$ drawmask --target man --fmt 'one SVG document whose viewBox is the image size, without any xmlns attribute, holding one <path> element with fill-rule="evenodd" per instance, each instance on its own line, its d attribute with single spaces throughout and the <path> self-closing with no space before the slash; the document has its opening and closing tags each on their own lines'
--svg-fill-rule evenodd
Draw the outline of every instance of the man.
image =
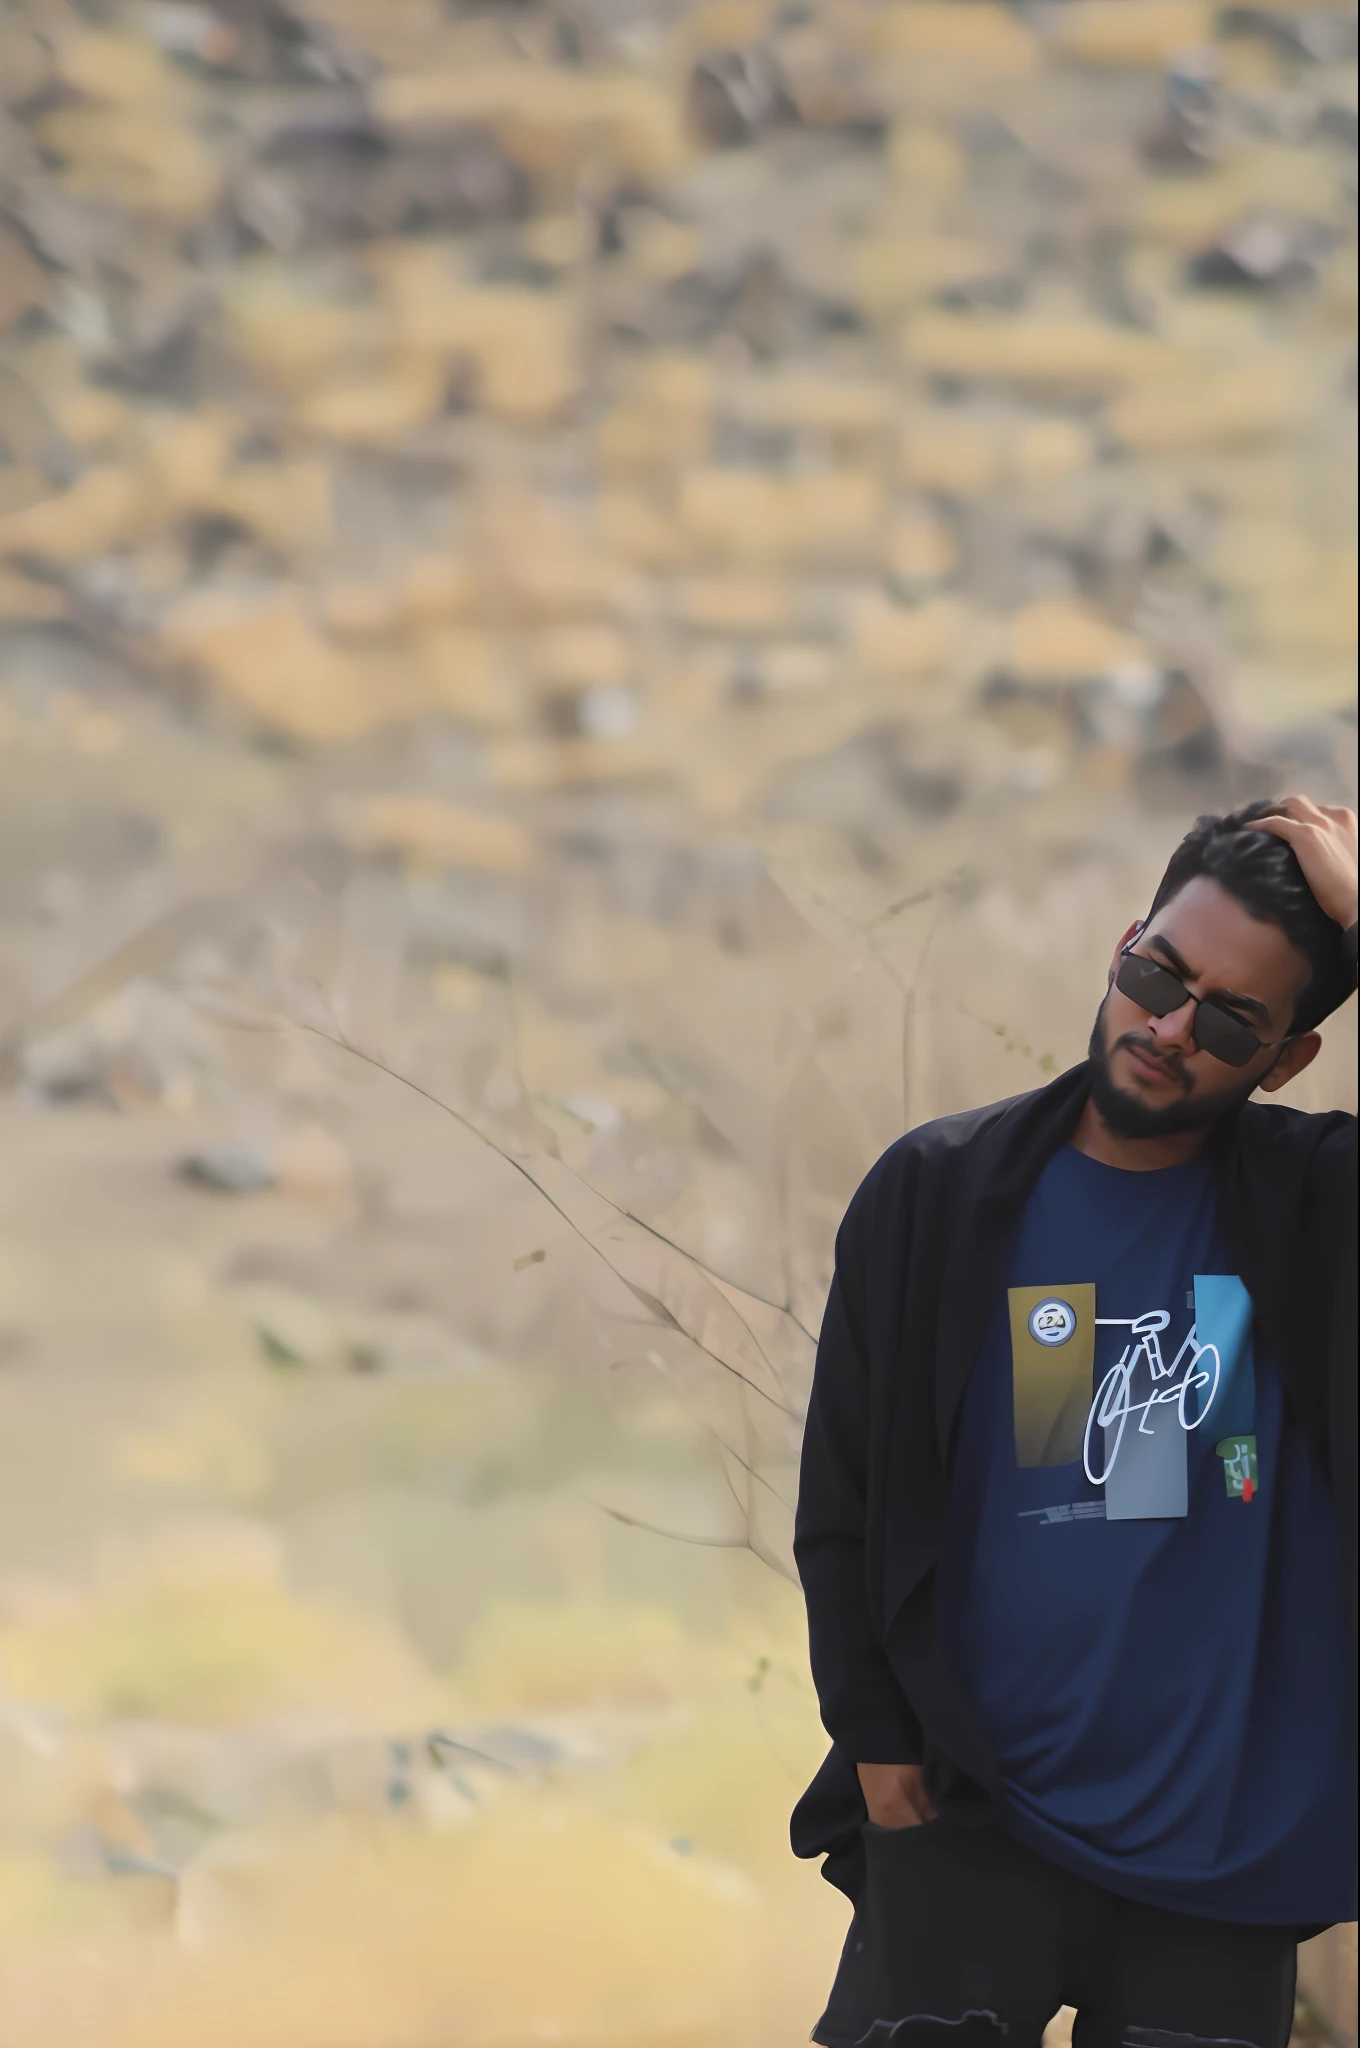
<svg viewBox="0 0 1360 2048">
<path fill-rule="evenodd" d="M 793 1816 L 794 1842 L 856 1906 L 830 2002 L 811 2039 L 824 2045 L 1000 2042 L 1034 2048 L 1061 2003 L 1077 2007 L 1076 2048 L 1185 2048 L 1197 2041 L 1284 2048 L 1292 2028 L 1296 1941 L 1354 1913 L 1354 1753 L 1355 1365 L 1355 1120 L 1248 1101 L 1281 1088 L 1316 1057 L 1319 1024 L 1356 986 L 1356 816 L 1294 797 L 1199 821 L 1174 854 L 1148 914 L 1119 939 L 1085 1063 L 1038 1092 L 921 1127 L 890 1147 L 857 1192 L 840 1231 L 805 1432 L 795 1549 L 808 1607 L 812 1668 L 832 1751 Z"/>
</svg>

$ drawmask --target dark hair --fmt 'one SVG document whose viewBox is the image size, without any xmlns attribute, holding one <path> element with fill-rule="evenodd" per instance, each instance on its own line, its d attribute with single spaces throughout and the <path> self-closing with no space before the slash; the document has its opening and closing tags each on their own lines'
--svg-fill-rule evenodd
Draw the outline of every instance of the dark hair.
<svg viewBox="0 0 1360 2048">
<path fill-rule="evenodd" d="M 1344 953 L 1342 928 L 1317 904 L 1291 846 L 1271 833 L 1249 829 L 1251 821 L 1280 812 L 1279 803 L 1262 799 L 1223 816 L 1202 815 L 1174 852 L 1153 899 L 1149 918 L 1198 876 L 1207 876 L 1244 907 L 1254 919 L 1278 925 L 1311 965 L 1312 973 L 1295 1006 L 1290 1035 L 1310 1030 L 1346 1001 L 1354 986 Z"/>
</svg>

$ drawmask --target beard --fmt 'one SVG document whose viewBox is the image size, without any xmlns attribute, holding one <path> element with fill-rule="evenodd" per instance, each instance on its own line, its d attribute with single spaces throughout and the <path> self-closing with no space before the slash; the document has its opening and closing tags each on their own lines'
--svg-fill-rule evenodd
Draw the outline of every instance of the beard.
<svg viewBox="0 0 1360 2048">
<path fill-rule="evenodd" d="M 1088 1050 L 1091 1102 L 1104 1125 L 1115 1136 L 1127 1139 L 1156 1139 L 1212 1126 L 1235 1114 L 1245 1104 L 1265 1076 L 1257 1072 L 1250 1080 L 1212 1091 L 1196 1091 L 1178 1061 L 1163 1059 L 1154 1040 L 1146 1033 L 1128 1032 L 1107 1048 L 1104 1027 L 1105 1002 L 1101 1003 L 1094 1023 Z M 1131 1091 L 1117 1087 L 1110 1070 L 1111 1056 L 1121 1047 L 1133 1047 L 1150 1058 L 1160 1058 L 1168 1077 L 1184 1089 L 1182 1099 L 1160 1108 L 1150 1107 Z"/>
</svg>

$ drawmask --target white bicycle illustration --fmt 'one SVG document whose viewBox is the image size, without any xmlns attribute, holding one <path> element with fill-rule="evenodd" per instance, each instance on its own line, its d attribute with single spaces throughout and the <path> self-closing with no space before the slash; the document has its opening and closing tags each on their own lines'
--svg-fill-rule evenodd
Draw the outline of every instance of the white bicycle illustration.
<svg viewBox="0 0 1360 2048">
<path fill-rule="evenodd" d="M 1193 1325 L 1170 1364 L 1163 1362 L 1159 1337 L 1171 1321 L 1168 1312 L 1154 1309 L 1134 1318 L 1095 1318 L 1097 1326 L 1127 1327 L 1134 1339 L 1100 1382 L 1089 1412 L 1083 1442 L 1083 1462 L 1086 1476 L 1093 1485 L 1104 1485 L 1115 1465 L 1130 1414 L 1139 1414 L 1138 1433 L 1152 1435 L 1148 1424 L 1154 1407 L 1175 1404 L 1182 1429 L 1188 1433 L 1204 1423 L 1217 1395 L 1221 1373 L 1220 1353 L 1215 1344 L 1200 1345 Z M 1116 1429 L 1102 1471 L 1092 1470 L 1091 1431 L 1097 1425 L 1103 1430 Z M 1134 1402 L 1131 1397 L 1132 1378 L 1140 1356 L 1147 1359 L 1153 1390 L 1146 1401 Z M 1207 1384 L 1211 1390 L 1192 1420 L 1187 1413 L 1188 1397 Z M 1212 1360 L 1212 1369 L 1200 1370 L 1200 1360 Z"/>
</svg>

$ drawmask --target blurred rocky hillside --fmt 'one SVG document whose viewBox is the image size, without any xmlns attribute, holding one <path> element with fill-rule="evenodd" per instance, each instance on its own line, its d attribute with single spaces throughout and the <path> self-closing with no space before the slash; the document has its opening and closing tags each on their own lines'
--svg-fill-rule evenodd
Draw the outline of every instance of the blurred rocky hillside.
<svg viewBox="0 0 1360 2048">
<path fill-rule="evenodd" d="M 668 785 L 719 818 L 759 813 L 801 764 L 878 734 L 908 807 L 1087 786 L 1212 780 L 1226 754 L 1344 776 L 1354 722 L 1355 18 L 1321 4 L 1213 7 L 1202 0 L 855 0 L 457 7 L 434 0 L 162 0 L 144 5 L 7 0 L 0 32 L 0 613 L 20 646 L 92 646 L 145 688 L 289 743 L 337 742 L 409 721 L 454 721 L 480 736 L 487 783 L 508 798 L 589 784 Z"/>
</svg>

